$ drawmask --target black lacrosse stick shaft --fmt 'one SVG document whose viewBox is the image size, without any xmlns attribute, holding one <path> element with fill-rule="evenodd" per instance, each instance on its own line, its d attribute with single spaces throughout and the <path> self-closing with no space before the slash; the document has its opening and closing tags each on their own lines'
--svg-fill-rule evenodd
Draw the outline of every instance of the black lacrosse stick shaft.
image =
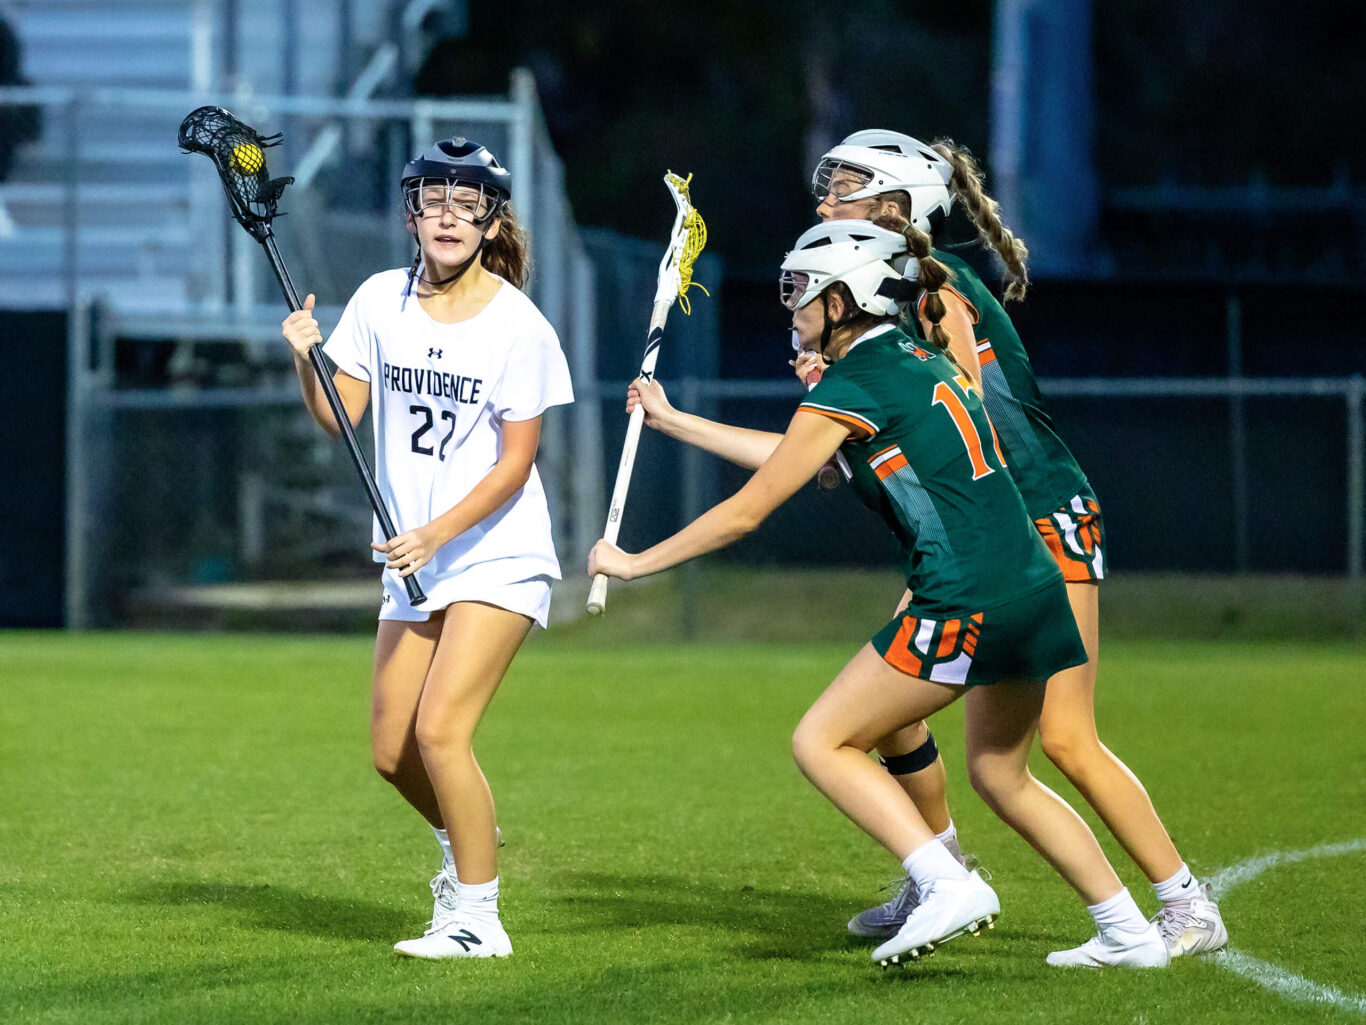
<svg viewBox="0 0 1366 1025">
<path fill-rule="evenodd" d="M 264 137 L 221 108 L 202 107 L 189 114 L 180 127 L 179 142 L 186 151 L 204 153 L 214 159 L 234 217 L 263 247 L 291 312 L 299 311 L 303 306 L 277 247 L 271 226 L 280 194 L 292 178 L 269 179 L 262 150 L 279 143 L 279 136 Z M 310 346 L 308 355 L 353 463 L 364 484 L 372 509 L 387 540 L 398 534 L 321 352 L 321 346 Z M 411 606 L 419 606 L 427 600 L 415 574 L 403 578 Z"/>
<path fill-rule="evenodd" d="M 329 405 L 337 422 L 345 444 L 360 473 L 372 506 L 386 538 L 391 539 L 398 533 L 361 449 L 358 440 L 322 354 L 320 345 L 309 347 L 309 357 Z M 302 309 L 302 304 L 277 248 L 273 234 L 267 234 L 261 243 L 292 313 Z M 420 605 L 427 599 L 414 575 L 404 578 L 412 605 Z"/>
</svg>

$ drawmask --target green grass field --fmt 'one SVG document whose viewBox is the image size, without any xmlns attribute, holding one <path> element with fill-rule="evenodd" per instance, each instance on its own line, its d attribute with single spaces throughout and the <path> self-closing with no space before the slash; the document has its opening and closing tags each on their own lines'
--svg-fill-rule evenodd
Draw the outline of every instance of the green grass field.
<svg viewBox="0 0 1366 1025">
<path fill-rule="evenodd" d="M 966 846 L 992 871 L 1004 914 L 994 933 L 954 941 L 923 965 L 884 974 L 843 925 L 899 867 L 828 805 L 794 770 L 787 741 L 799 716 L 857 643 L 650 645 L 584 624 L 534 639 L 515 664 L 481 733 L 479 748 L 508 841 L 502 864 L 504 914 L 517 954 L 502 962 L 430 963 L 396 960 L 390 944 L 419 932 L 431 909 L 426 883 L 437 864 L 430 832 L 369 768 L 367 738 L 368 637 L 0 634 L 0 1022 L 882 1022 L 1334 1022 L 1366 1019 L 1366 850 L 1274 868 L 1230 891 L 1222 904 L 1236 950 L 1331 989 L 1338 1002 L 1307 1002 L 1274 992 L 1212 960 L 1184 959 L 1162 973 L 1063 973 L 1043 965 L 1046 952 L 1090 935 L 1085 908 L 1020 840 L 992 818 L 962 779 L 961 714 L 950 708 L 934 725 L 951 772 L 956 818 Z M 1099 713 L 1108 740 L 1146 782 L 1177 843 L 1199 875 L 1263 854 L 1366 838 L 1366 648 L 1344 643 L 1113 640 L 1104 649 Z M 1106 847 L 1144 909 L 1155 907 L 1145 882 L 1105 836 Z M 1039 774 L 1073 797 L 1040 757 Z"/>
</svg>

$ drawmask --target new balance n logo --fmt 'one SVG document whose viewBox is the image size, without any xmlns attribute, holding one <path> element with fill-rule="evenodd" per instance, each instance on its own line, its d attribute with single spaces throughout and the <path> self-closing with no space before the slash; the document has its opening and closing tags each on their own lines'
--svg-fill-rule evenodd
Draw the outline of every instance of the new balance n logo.
<svg viewBox="0 0 1366 1025">
<path fill-rule="evenodd" d="M 449 938 L 460 944 L 467 953 L 473 945 L 482 945 L 482 940 L 467 929 L 463 929 L 457 934 L 447 934 Z"/>
</svg>

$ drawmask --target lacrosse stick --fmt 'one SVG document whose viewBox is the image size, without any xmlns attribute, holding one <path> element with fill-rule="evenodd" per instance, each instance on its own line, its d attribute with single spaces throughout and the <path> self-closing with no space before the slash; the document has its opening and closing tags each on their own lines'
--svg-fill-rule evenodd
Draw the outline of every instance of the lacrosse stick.
<svg viewBox="0 0 1366 1025">
<path fill-rule="evenodd" d="M 685 314 L 691 313 L 686 293 L 695 284 L 706 294 L 706 289 L 691 279 L 693 265 L 706 243 L 706 228 L 701 216 L 693 207 L 689 196 L 690 174 L 686 180 L 668 171 L 663 179 L 674 199 L 677 210 L 669 245 L 661 261 L 647 342 L 638 376 L 647 386 L 652 380 L 669 310 L 676 299 Z M 618 536 L 644 416 L 644 408 L 638 404 L 630 416 L 603 537 L 610 543 L 615 543 Z M 600 615 L 605 606 L 608 577 L 602 573 L 594 577 L 586 607 L 591 615 Z"/>
<path fill-rule="evenodd" d="M 263 149 L 280 144 L 280 134 L 264 137 L 221 107 L 203 106 L 188 114 L 179 127 L 178 143 L 184 152 L 205 154 L 214 162 L 229 201 L 232 216 L 264 249 L 291 312 L 303 307 L 277 248 L 271 225 L 283 188 L 294 181 L 293 177 L 269 178 Z M 397 532 L 323 358 L 320 345 L 309 347 L 309 357 L 356 469 L 363 480 L 372 508 L 387 539 L 392 539 Z M 411 604 L 417 606 L 427 601 L 415 575 L 403 578 Z"/>
</svg>

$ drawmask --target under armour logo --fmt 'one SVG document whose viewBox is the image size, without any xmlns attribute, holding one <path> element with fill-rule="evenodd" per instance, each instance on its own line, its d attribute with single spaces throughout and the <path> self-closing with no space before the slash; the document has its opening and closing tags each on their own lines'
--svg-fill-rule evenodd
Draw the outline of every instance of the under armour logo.
<svg viewBox="0 0 1366 1025">
<path fill-rule="evenodd" d="M 449 938 L 460 944 L 465 951 L 469 952 L 471 944 L 476 945 L 482 945 L 482 940 L 467 929 L 462 929 L 459 934 L 447 934 Z"/>
<path fill-rule="evenodd" d="M 429 348 L 428 353 L 428 358 L 442 358 L 443 350 L 438 348 Z"/>
</svg>

